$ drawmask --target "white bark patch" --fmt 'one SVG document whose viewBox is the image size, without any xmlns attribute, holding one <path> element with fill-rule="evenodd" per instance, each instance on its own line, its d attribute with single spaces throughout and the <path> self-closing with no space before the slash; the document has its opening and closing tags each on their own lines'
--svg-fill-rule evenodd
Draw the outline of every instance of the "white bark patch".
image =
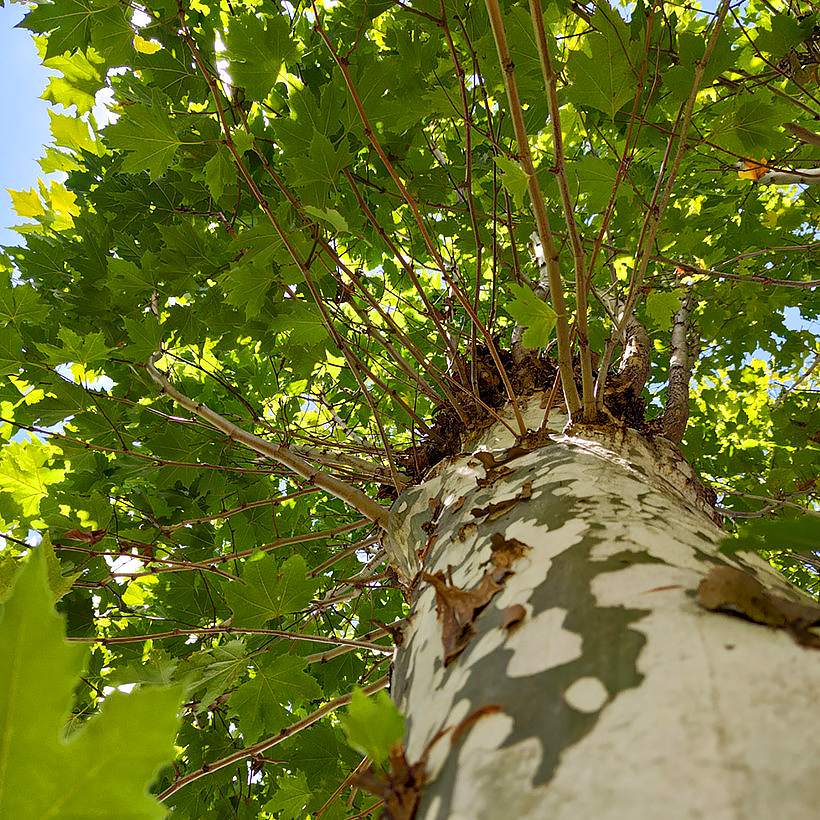
<svg viewBox="0 0 820 820">
<path fill-rule="evenodd" d="M 803 820 L 816 815 L 820 799 L 820 732 L 814 719 L 820 699 L 820 653 L 803 649 L 783 632 L 703 610 L 694 602 L 698 582 L 716 565 L 750 565 L 761 582 L 781 593 L 788 584 L 761 560 L 728 559 L 715 549 L 720 533 L 687 464 L 667 441 L 644 441 L 633 431 L 615 431 L 596 438 L 595 431 L 584 430 L 507 463 L 510 472 L 483 488 L 476 483 L 486 472 L 469 454 L 439 467 L 433 480 L 407 492 L 412 501 L 403 515 L 412 551 L 431 543 L 424 570 L 449 572 L 455 586 L 473 591 L 490 565 L 493 534 L 529 546 L 502 582 L 504 587 L 473 621 L 473 634 L 464 652 L 444 667 L 441 626 L 432 587 L 420 582 L 404 645 L 397 650 L 392 692 L 407 720 L 407 758 L 418 761 L 438 731 L 452 729 L 473 714 L 478 718 L 453 745 L 450 733 L 434 744 L 418 817 L 427 820 L 555 820 L 649 818 L 677 820 Z M 513 443 L 508 431 L 496 425 L 476 443 L 498 454 Z M 527 482 L 532 494 L 498 516 L 473 512 L 516 496 Z M 503 611 L 515 603 L 525 607 L 526 617 L 510 630 L 503 628 Z M 446 501 L 438 519 L 429 526 L 431 497 Z"/>
<path fill-rule="evenodd" d="M 541 612 L 521 624 L 507 639 L 504 646 L 514 652 L 506 667 L 506 674 L 511 678 L 528 676 L 566 663 L 582 655 L 582 639 L 580 635 L 562 628 L 567 614 L 566 609 L 552 608 Z"/>
<path fill-rule="evenodd" d="M 577 679 L 565 692 L 564 697 L 568 704 L 578 711 L 589 713 L 598 711 L 604 704 L 608 697 L 608 693 L 601 680 L 591 677 Z"/>
</svg>

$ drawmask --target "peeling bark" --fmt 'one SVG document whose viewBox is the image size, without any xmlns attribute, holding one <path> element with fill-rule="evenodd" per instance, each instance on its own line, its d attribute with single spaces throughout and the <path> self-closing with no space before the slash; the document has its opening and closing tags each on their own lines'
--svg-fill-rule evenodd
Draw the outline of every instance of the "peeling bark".
<svg viewBox="0 0 820 820">
<path fill-rule="evenodd" d="M 628 429 L 575 424 L 570 435 L 561 435 L 566 417 L 551 415 L 552 444 L 531 450 L 518 447 L 507 429 L 496 424 L 457 456 L 436 467 L 423 485 L 404 491 L 392 511 L 409 540 L 407 551 L 423 557 L 423 571 L 452 589 L 474 591 L 494 568 L 498 546 L 514 556 L 486 604 L 467 614 L 471 634 L 448 664 L 438 586 L 416 576 L 408 628 L 397 652 L 391 690 L 406 718 L 406 760 L 427 762 L 417 820 L 554 820 L 652 818 L 679 820 L 798 820 L 815 815 L 820 799 L 820 780 L 816 773 L 820 736 L 812 719 L 820 698 L 820 665 L 816 651 L 800 647 L 785 631 L 708 611 L 697 603 L 698 586 L 715 566 L 750 571 L 770 596 L 802 606 L 811 603 L 761 559 L 724 556 L 716 549 L 723 531 L 697 477 L 674 445 L 663 438 L 647 439 Z M 536 398 L 525 409 L 530 427 L 542 411 Z M 509 470 L 486 480 L 499 463 Z"/>
<path fill-rule="evenodd" d="M 599 294 L 614 316 L 616 327 L 623 323 L 622 335 L 623 349 L 617 374 L 606 382 L 605 396 L 614 393 L 631 393 L 637 396 L 643 390 L 651 368 L 651 344 L 647 331 L 631 311 L 625 322 L 623 316 L 624 306 L 618 304 L 616 300 L 603 294 Z M 603 368 L 608 366 L 609 359 L 606 354 L 601 364 Z"/>
<path fill-rule="evenodd" d="M 624 330 L 625 339 L 623 352 L 620 361 L 619 369 L 613 384 L 607 386 L 607 391 L 623 392 L 630 391 L 636 395 L 640 394 L 644 387 L 650 371 L 650 365 L 651 343 L 647 332 L 643 325 L 632 314 L 627 321 Z"/>
</svg>

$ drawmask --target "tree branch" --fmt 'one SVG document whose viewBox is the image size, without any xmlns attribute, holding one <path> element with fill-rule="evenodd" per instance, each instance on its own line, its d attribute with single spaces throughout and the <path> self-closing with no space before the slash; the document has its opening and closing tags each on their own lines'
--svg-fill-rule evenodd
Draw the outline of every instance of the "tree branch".
<svg viewBox="0 0 820 820">
<path fill-rule="evenodd" d="M 554 155 L 553 172 L 557 181 L 571 246 L 575 272 L 576 308 L 575 326 L 578 340 L 581 369 L 583 414 L 584 421 L 593 421 L 596 414 L 588 329 L 588 293 L 584 247 L 575 218 L 575 207 L 570 193 L 566 170 L 557 88 L 558 76 L 553 67 L 546 36 L 540 0 L 528 0 L 546 88 Z"/>
<path fill-rule="evenodd" d="M 689 387 L 694 357 L 690 357 L 688 350 L 689 322 L 692 303 L 691 293 L 685 298 L 681 307 L 674 317 L 671 338 L 671 349 L 669 375 L 665 406 L 662 418 L 663 435 L 676 444 L 680 444 L 684 435 L 689 416 Z"/>
<path fill-rule="evenodd" d="M 550 293 L 553 308 L 556 314 L 556 334 L 558 342 L 558 360 L 562 385 L 568 410 L 571 415 L 580 409 L 581 403 L 574 380 L 569 334 L 569 326 L 557 254 L 543 196 L 536 176 L 523 117 L 523 113 L 514 74 L 514 67 L 507 42 L 503 19 L 498 0 L 485 0 L 491 22 L 513 122 L 521 168 L 527 176 L 530 196 L 533 205 L 539 237 L 545 252 L 549 271 Z"/>
<path fill-rule="evenodd" d="M 232 764 L 261 753 L 292 736 L 298 732 L 314 724 L 324 716 L 351 702 L 352 694 L 345 694 L 330 701 L 304 718 L 283 729 L 275 735 L 265 739 L 214 762 L 205 764 L 199 769 L 174 781 L 174 783 L 157 796 L 157 801 L 162 802 L 185 786 L 209 774 Z M 367 696 L 389 685 L 389 676 L 386 675 L 362 689 Z"/>
<path fill-rule="evenodd" d="M 682 111 L 680 130 L 674 129 L 669 141 L 650 206 L 646 213 L 636 253 L 636 260 L 626 301 L 622 323 L 629 319 L 638 301 L 660 222 L 671 195 L 683 157 L 687 149 L 687 136 L 692 119 L 692 115 L 705 70 L 716 44 L 725 17 L 730 5 L 730 0 L 722 0 L 715 17 L 715 24 L 702 58 L 696 62 L 692 88 Z M 610 342 L 602 357 L 596 384 L 597 403 L 600 410 L 603 406 L 604 392 L 603 388 L 614 348 Z M 661 189 L 661 184 L 664 178 L 664 168 L 676 134 L 677 146 L 666 180 Z M 621 326 L 613 337 L 613 343 L 625 329 Z"/>
<path fill-rule="evenodd" d="M 173 387 L 167 377 L 155 368 L 155 363 L 163 354 L 158 352 L 151 356 L 146 365 L 148 372 L 160 388 L 162 393 L 166 394 L 181 406 L 208 422 L 234 441 L 238 441 L 253 450 L 281 464 L 296 474 L 344 501 L 372 521 L 386 529 L 388 521 L 388 512 L 381 505 L 359 490 L 315 468 L 284 446 L 275 444 L 242 429 L 202 403 L 198 403 L 189 398 Z"/>
<path fill-rule="evenodd" d="M 601 385 L 598 389 L 623 393 L 629 391 L 637 395 L 642 391 L 651 370 L 651 344 L 648 333 L 643 325 L 634 315 L 634 310 L 625 316 L 626 306 L 621 306 L 616 299 L 606 294 L 597 294 L 614 319 L 616 327 L 622 328 L 620 338 L 613 341 L 622 341 L 623 349 L 616 378 L 606 385 Z"/>
</svg>

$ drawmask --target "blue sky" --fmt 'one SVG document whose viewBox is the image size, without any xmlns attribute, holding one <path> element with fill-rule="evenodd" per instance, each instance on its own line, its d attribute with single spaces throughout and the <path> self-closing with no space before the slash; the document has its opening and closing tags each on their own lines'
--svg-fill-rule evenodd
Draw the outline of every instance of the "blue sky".
<svg viewBox="0 0 820 820">
<path fill-rule="evenodd" d="M 42 154 L 44 144 L 50 141 L 48 114 L 48 104 L 40 98 L 48 82 L 48 72 L 42 67 L 30 31 L 13 28 L 24 17 L 25 7 L 15 4 L 7 4 L 5 8 L 0 8 L 0 98 L 0 108 L 3 112 L 6 127 L 0 129 L 0 244 L 17 244 L 18 235 L 7 227 L 25 221 L 17 218 L 5 189 L 23 190 L 36 186 L 38 176 L 42 176 L 37 160 Z"/>
</svg>

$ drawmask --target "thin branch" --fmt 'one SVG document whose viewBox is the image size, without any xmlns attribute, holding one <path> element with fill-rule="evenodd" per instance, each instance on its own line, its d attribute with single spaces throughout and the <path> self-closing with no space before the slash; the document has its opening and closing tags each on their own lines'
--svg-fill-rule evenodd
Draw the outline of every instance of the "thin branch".
<svg viewBox="0 0 820 820">
<path fill-rule="evenodd" d="M 605 382 L 614 347 L 623 330 L 623 324 L 631 317 L 640 295 L 661 218 L 669 201 L 683 157 L 688 147 L 687 138 L 694 108 L 705 71 L 721 30 L 722 24 L 730 5 L 730 0 L 722 0 L 716 15 L 714 26 L 702 59 L 696 61 L 693 84 L 688 98 L 682 109 L 680 129 L 675 128 L 668 142 L 664 159 L 650 206 L 646 213 L 635 255 L 636 261 L 631 278 L 622 321 L 606 348 L 602 357 L 596 384 L 597 405 L 599 409 L 603 409 Z M 664 177 L 664 167 L 676 135 L 677 147 L 662 189 L 661 184 Z"/>
<path fill-rule="evenodd" d="M 815 353 L 813 362 L 807 366 L 806 370 L 795 379 L 792 384 L 782 390 L 777 399 L 773 404 L 771 408 L 772 412 L 778 408 L 792 392 L 794 392 L 802 383 L 811 378 L 820 365 L 820 352 Z"/>
<path fill-rule="evenodd" d="M 406 625 L 406 619 L 398 619 L 385 626 L 381 626 L 361 636 L 360 640 L 370 642 L 389 634 L 392 635 L 400 633 L 405 623 Z M 321 664 L 325 663 L 334 658 L 350 652 L 354 651 L 356 647 L 348 646 L 339 646 L 331 650 L 310 655 L 304 656 L 304 660 L 309 664 L 317 663 Z"/>
<path fill-rule="evenodd" d="M 249 557 L 258 552 L 266 552 L 286 546 L 323 539 L 328 539 L 355 530 L 372 523 L 369 519 L 363 518 L 339 527 L 318 532 L 288 537 L 244 550 L 217 556 L 192 565 L 205 567 Z M 363 543 L 368 543 L 366 538 Z"/>
<path fill-rule="evenodd" d="M 815 510 L 793 502 L 788 499 L 781 499 L 747 493 L 724 487 L 714 487 L 718 492 L 752 500 L 766 502 L 766 506 L 756 512 L 742 512 L 723 507 L 718 509 L 721 514 L 731 518 L 757 518 L 779 510 L 783 508 L 793 509 L 815 517 L 820 517 L 820 510 Z M 790 498 L 817 492 L 816 486 L 811 488 L 791 494 Z"/>
<path fill-rule="evenodd" d="M 584 247 L 575 218 L 575 208 L 570 191 L 567 177 L 557 89 L 558 76 L 553 66 L 547 41 L 540 0 L 528 0 L 546 88 L 554 155 L 553 172 L 557 181 L 574 261 L 576 297 L 576 315 L 575 324 L 578 341 L 581 368 L 583 415 L 584 421 L 593 421 L 596 414 L 591 359 L 588 330 L 588 290 Z"/>
<path fill-rule="evenodd" d="M 606 294 L 597 294 L 608 313 L 614 318 L 615 327 L 623 327 L 621 339 L 615 340 L 623 343 L 623 349 L 616 378 L 599 389 L 609 392 L 632 393 L 638 396 L 643 389 L 651 369 L 651 342 L 645 327 L 634 315 L 634 310 L 627 316 L 623 315 L 626 308 L 614 298 Z"/>
<path fill-rule="evenodd" d="M 173 387 L 167 377 L 155 367 L 155 363 L 163 354 L 158 352 L 151 356 L 145 367 L 162 391 L 184 408 L 210 423 L 233 441 L 238 441 L 253 450 L 281 464 L 296 474 L 347 503 L 372 521 L 386 529 L 388 521 L 388 514 L 386 510 L 363 492 L 312 466 L 283 445 L 274 444 L 241 428 L 202 403 L 195 402 Z"/>
<path fill-rule="evenodd" d="M 196 771 L 178 778 L 170 786 L 157 796 L 158 802 L 163 802 L 183 787 L 211 773 L 263 752 L 319 721 L 322 717 L 351 702 L 353 694 L 345 694 L 333 699 L 301 720 L 295 722 L 274 735 L 211 763 L 206 763 Z M 389 683 L 389 675 L 385 675 L 373 683 L 363 688 L 363 692 L 368 695 L 387 687 Z"/>
<path fill-rule="evenodd" d="M 66 642 L 85 643 L 107 645 L 131 643 L 169 638 L 187 637 L 192 635 L 207 636 L 252 634 L 279 637 L 290 640 L 320 643 L 392 654 L 394 647 L 376 644 L 362 640 L 338 638 L 321 635 L 312 635 L 284 630 L 266 629 L 240 628 L 227 626 L 196 628 L 178 628 L 157 633 L 112 637 L 82 637 L 66 638 Z"/>
<path fill-rule="evenodd" d="M 377 154 L 412 213 L 428 250 L 445 280 L 469 317 L 481 333 L 505 388 L 510 403 L 513 409 L 521 435 L 525 435 L 527 431 L 514 391 L 495 344 L 489 332 L 480 320 L 467 297 L 453 279 L 440 254 L 433 243 L 417 203 L 409 193 L 376 137 L 351 77 L 348 64 L 336 51 L 327 35 L 314 2 L 315 29 L 319 34 L 342 73 L 346 86 L 363 125 L 366 137 Z M 448 335 L 440 330 L 445 341 L 453 352 L 455 366 L 466 380 L 461 360 Z M 439 323 L 431 305 L 428 309 L 434 322 Z M 422 297 L 427 303 L 427 298 L 421 288 Z"/>
<path fill-rule="evenodd" d="M 530 196 L 533 205 L 538 233 L 548 262 L 552 306 L 556 314 L 556 333 L 558 341 L 558 362 L 565 399 L 570 415 L 577 413 L 581 405 L 574 379 L 569 336 L 569 326 L 557 254 L 543 196 L 536 176 L 523 117 L 523 112 L 514 75 L 514 67 L 507 42 L 502 15 L 498 0 L 485 0 L 491 22 L 500 64 L 502 69 L 517 142 L 519 162 L 523 171 L 527 176 Z"/>
</svg>

